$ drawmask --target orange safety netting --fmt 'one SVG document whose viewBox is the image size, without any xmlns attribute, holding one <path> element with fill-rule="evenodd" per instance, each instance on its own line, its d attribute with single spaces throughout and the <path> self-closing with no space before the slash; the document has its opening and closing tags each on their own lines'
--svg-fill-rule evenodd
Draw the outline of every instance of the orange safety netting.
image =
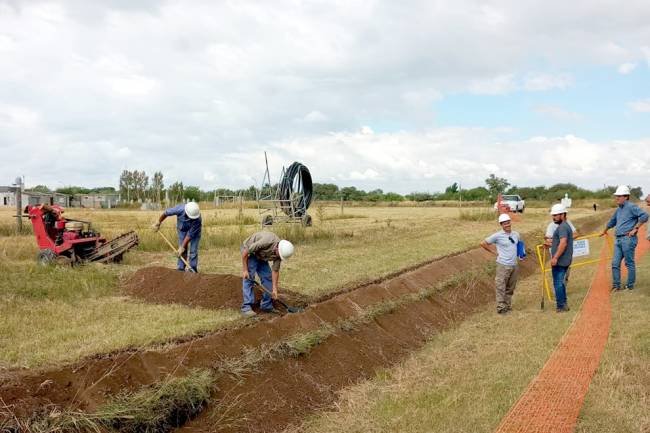
<svg viewBox="0 0 650 433">
<path fill-rule="evenodd" d="M 573 432 L 590 383 L 599 363 L 607 341 L 611 322 L 611 281 L 610 262 L 606 257 L 605 246 L 601 253 L 601 260 L 589 291 L 583 303 L 581 311 L 540 372 L 502 421 L 496 430 L 497 433 L 556 433 Z M 645 238 L 645 230 L 639 233 L 639 244 L 636 251 L 637 260 L 650 249 L 650 243 Z"/>
</svg>

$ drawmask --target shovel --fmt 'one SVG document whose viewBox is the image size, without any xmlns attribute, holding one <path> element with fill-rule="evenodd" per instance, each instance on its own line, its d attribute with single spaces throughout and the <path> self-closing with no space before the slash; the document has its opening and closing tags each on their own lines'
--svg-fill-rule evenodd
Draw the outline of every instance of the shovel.
<svg viewBox="0 0 650 433">
<path fill-rule="evenodd" d="M 173 245 L 164 234 L 160 231 L 158 231 L 158 232 L 162 238 L 163 238 L 173 251 L 177 253 L 177 248 L 173 246 Z M 183 262 L 186 266 L 186 269 L 189 269 L 190 272 L 195 273 L 197 272 L 191 267 L 186 259 L 182 255 L 178 257 L 183 261 Z"/>
<path fill-rule="evenodd" d="M 276 300 L 285 308 L 286 308 L 289 313 L 299 313 L 304 311 L 304 308 L 300 307 L 293 307 L 288 305 L 281 300 L 279 299 L 274 299 Z M 259 284 L 258 284 L 254 281 L 255 286 L 259 287 L 262 291 L 270 295 L 272 295 L 273 294 L 266 289 L 266 288 Z"/>
</svg>

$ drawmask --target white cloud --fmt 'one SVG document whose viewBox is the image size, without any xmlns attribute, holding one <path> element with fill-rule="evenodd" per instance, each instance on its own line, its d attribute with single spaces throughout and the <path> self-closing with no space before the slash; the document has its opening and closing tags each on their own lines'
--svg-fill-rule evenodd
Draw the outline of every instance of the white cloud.
<svg viewBox="0 0 650 433">
<path fill-rule="evenodd" d="M 583 116 L 581 114 L 567 110 L 559 106 L 553 105 L 539 105 L 534 107 L 534 111 L 538 113 L 557 120 L 568 121 L 578 121 L 583 120 Z"/>
<path fill-rule="evenodd" d="M 629 63 L 624 63 L 620 65 L 619 64 L 618 71 L 620 74 L 626 75 L 632 72 L 637 67 L 636 63 L 631 63 L 627 62 Z"/>
<path fill-rule="evenodd" d="M 524 89 L 531 91 L 544 91 L 554 89 L 563 89 L 569 87 L 572 83 L 573 79 L 569 76 L 564 74 L 557 75 L 543 74 L 535 73 L 537 74 L 532 74 L 524 78 L 523 85 Z"/>
<path fill-rule="evenodd" d="M 518 86 L 515 82 L 513 74 L 503 74 L 491 78 L 474 80 L 469 83 L 468 89 L 471 93 L 483 95 L 498 95 L 508 93 L 515 90 Z"/>
<path fill-rule="evenodd" d="M 314 123 L 323 122 L 327 120 L 328 118 L 324 114 L 317 110 L 315 110 L 310 112 L 306 115 L 305 116 L 303 120 L 306 122 Z"/>
<path fill-rule="evenodd" d="M 639 100 L 631 102 L 627 105 L 634 111 L 639 112 L 650 112 L 650 99 L 647 99 L 643 100 Z"/>
<path fill-rule="evenodd" d="M 650 67 L 650 47 L 646 46 L 645 46 L 641 48 L 641 50 L 644 56 L 647 63 L 648 67 Z"/>
<path fill-rule="evenodd" d="M 340 179 L 345 180 L 353 180 L 351 181 L 360 180 L 377 180 L 380 176 L 378 172 L 370 168 L 369 168 L 362 172 L 357 171 L 353 171 L 346 176 L 339 176 Z"/>
<path fill-rule="evenodd" d="M 303 157 L 319 179 L 348 179 L 356 172 L 368 186 L 403 190 L 443 188 L 450 178 L 463 178 L 463 184 L 481 184 L 487 171 L 519 176 L 517 159 L 522 157 L 521 149 L 508 143 L 521 125 L 507 124 L 508 130 L 438 128 L 438 106 L 460 93 L 496 95 L 564 89 L 573 85 L 572 71 L 583 68 L 650 62 L 650 8 L 645 0 L 632 1 L 612 15 L 613 2 L 584 4 L 553 1 L 538 5 L 511 1 L 491 4 L 470 0 L 442 4 L 423 0 L 409 3 L 409 7 L 384 0 L 319 2 L 191 2 L 145 0 L 97 2 L 66 0 L 0 3 L 0 148 L 5 156 L 27 149 L 39 158 L 0 158 L 0 171 L 11 179 L 20 172 L 54 186 L 64 170 L 68 172 L 66 182 L 90 185 L 115 184 L 123 167 L 163 171 L 168 179 L 204 186 L 247 186 L 263 173 L 263 150 L 274 150 L 271 160 L 276 167 Z M 579 114 L 533 101 L 541 114 L 577 121 Z M 541 175 L 548 172 L 533 159 L 525 159 L 530 176 L 516 181 L 548 183 Z M 601 185 L 598 171 L 579 179 Z M 646 100 L 631 102 L 631 109 L 645 108 Z M 79 155 L 74 165 L 58 155 Z M 531 148 L 531 142 L 521 139 L 516 145 Z M 505 155 L 494 149 L 505 145 Z M 545 134 L 543 124 L 534 133 Z"/>
</svg>

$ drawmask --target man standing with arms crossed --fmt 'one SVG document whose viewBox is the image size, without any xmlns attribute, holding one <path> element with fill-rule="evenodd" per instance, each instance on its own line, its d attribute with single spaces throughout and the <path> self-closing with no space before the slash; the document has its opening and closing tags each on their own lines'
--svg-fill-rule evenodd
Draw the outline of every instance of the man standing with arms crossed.
<svg viewBox="0 0 650 433">
<path fill-rule="evenodd" d="M 612 290 L 616 290 L 633 289 L 636 277 L 635 260 L 635 251 L 638 241 L 637 235 L 640 227 L 648 221 L 648 214 L 629 201 L 630 193 L 629 187 L 621 184 L 614 193 L 616 202 L 618 206 L 614 214 L 606 226 L 601 236 L 606 235 L 609 229 L 615 227 L 615 235 L 614 252 L 612 262 Z M 621 288 L 620 266 L 623 258 L 625 259 L 625 264 L 628 270 L 627 284 Z"/>
<path fill-rule="evenodd" d="M 481 242 L 480 246 L 487 251 L 498 256 L 496 260 L 497 266 L 495 279 L 497 311 L 498 314 L 506 314 L 511 311 L 512 299 L 516 286 L 518 275 L 518 267 L 517 244 L 520 239 L 518 232 L 512 230 L 511 219 L 508 214 L 500 214 L 498 220 L 502 230 L 493 234 Z M 489 246 L 492 244 L 496 245 L 496 252 Z"/>
<path fill-rule="evenodd" d="M 561 204 L 556 204 L 552 206 L 551 213 L 553 220 L 558 226 L 552 236 L 551 251 L 551 259 L 552 273 L 556 302 L 556 312 L 562 312 L 570 311 L 567 303 L 566 286 L 566 275 L 572 262 L 573 250 L 573 232 L 566 219 L 566 208 Z"/>
</svg>

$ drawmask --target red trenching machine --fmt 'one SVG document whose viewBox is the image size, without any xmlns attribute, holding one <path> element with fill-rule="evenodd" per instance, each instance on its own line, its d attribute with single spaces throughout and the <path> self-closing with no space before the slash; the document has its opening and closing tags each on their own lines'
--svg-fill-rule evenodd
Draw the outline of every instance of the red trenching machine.
<svg viewBox="0 0 650 433">
<path fill-rule="evenodd" d="M 91 262 L 120 262 L 125 252 L 138 245 L 139 240 L 137 234 L 133 231 L 123 234 L 112 240 L 108 241 L 97 232 L 93 231 L 90 222 L 65 218 L 62 215 L 64 211 L 59 205 L 39 205 L 37 206 L 27 206 L 26 213 L 31 222 L 38 246 L 40 250 L 37 259 L 39 263 L 45 265 L 55 263 L 74 265 L 78 263 Z"/>
</svg>

